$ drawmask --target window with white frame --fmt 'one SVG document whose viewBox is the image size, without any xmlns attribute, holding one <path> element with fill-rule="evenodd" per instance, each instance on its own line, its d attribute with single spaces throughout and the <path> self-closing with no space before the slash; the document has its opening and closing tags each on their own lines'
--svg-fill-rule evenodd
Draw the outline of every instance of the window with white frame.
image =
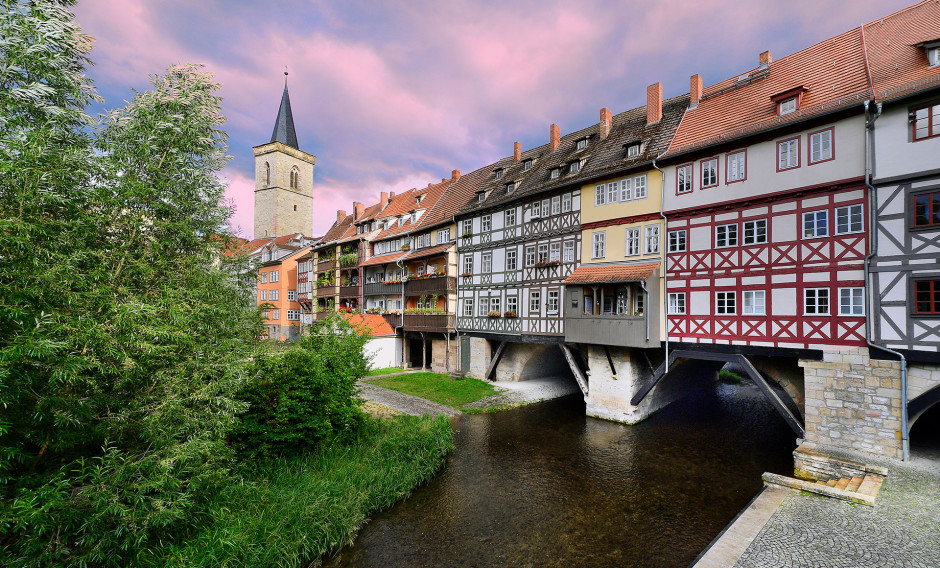
<svg viewBox="0 0 940 568">
<path fill-rule="evenodd" d="M 738 229 L 737 224 L 728 224 L 716 226 L 716 236 L 715 243 L 716 247 L 728 247 L 737 246 L 737 231 Z"/>
<path fill-rule="evenodd" d="M 572 203 L 572 197 L 570 193 L 566 193 L 562 195 L 562 200 L 561 209 L 563 213 L 570 212 Z"/>
<path fill-rule="evenodd" d="M 644 240 L 644 254 L 652 254 L 659 253 L 660 249 L 660 225 L 647 225 L 644 229 L 645 233 Z"/>
<path fill-rule="evenodd" d="M 279 300 L 279 290 L 273 289 L 275 290 L 269 290 L 269 298 L 267 298 L 271 301 L 275 301 Z"/>
<path fill-rule="evenodd" d="M 843 234 L 859 232 L 863 231 L 863 208 L 862 204 L 848 205 L 850 206 L 837 207 L 835 211 L 836 219 L 836 234 Z"/>
<path fill-rule="evenodd" d="M 416 269 L 416 273 L 419 277 L 424 275 L 425 273 L 425 265 L 418 265 Z"/>
<path fill-rule="evenodd" d="M 833 129 L 828 129 L 813 133 L 809 135 L 809 164 L 827 161 L 833 159 L 833 147 L 832 143 Z"/>
<path fill-rule="evenodd" d="M 260 300 L 262 301 L 266 301 L 267 299 L 267 291 L 266 289 L 262 289 L 261 291 L 260 289 Z"/>
<path fill-rule="evenodd" d="M 639 143 L 628 144 L 626 154 L 628 158 L 639 156 L 641 147 Z"/>
<path fill-rule="evenodd" d="M 929 64 L 931 67 L 940 65 L 940 47 L 933 47 L 927 50 L 928 60 Z"/>
<path fill-rule="evenodd" d="M 280 309 L 273 309 L 272 312 L 272 319 L 274 319 L 276 320 L 280 318 Z"/>
<path fill-rule="evenodd" d="M 598 231 L 593 233 L 592 238 L 592 258 L 596 259 L 605 257 L 605 243 L 606 235 L 604 231 Z"/>
<path fill-rule="evenodd" d="M 529 295 L 530 304 L 529 309 L 530 314 L 539 314 L 541 306 L 541 298 L 540 291 L 532 290 Z"/>
<path fill-rule="evenodd" d="M 515 296 L 507 296 L 506 301 L 506 311 L 513 314 L 517 314 L 518 306 L 518 298 Z"/>
<path fill-rule="evenodd" d="M 860 287 L 855 287 L 851 288 L 839 288 L 839 311 L 840 315 L 853 316 L 859 316 L 864 315 L 864 290 Z"/>
<path fill-rule="evenodd" d="M 525 248 L 525 265 L 528 267 L 534 266 L 536 259 L 536 250 L 534 246 L 529 246 Z"/>
<path fill-rule="evenodd" d="M 492 271 L 492 252 L 488 252 L 481 255 L 481 273 L 485 275 L 486 274 L 490 274 Z"/>
<path fill-rule="evenodd" d="M 792 97 L 781 101 L 778 104 L 778 114 L 782 116 L 796 111 L 797 107 L 797 101 L 796 97 Z"/>
<path fill-rule="evenodd" d="M 536 201 L 531 204 L 531 218 L 537 218 L 541 216 L 541 202 Z"/>
<path fill-rule="evenodd" d="M 727 182 L 734 182 L 746 179 L 746 151 L 742 150 L 733 153 L 729 153 L 726 158 L 726 170 Z"/>
<path fill-rule="evenodd" d="M 494 296 L 489 299 L 490 301 L 489 312 L 501 312 L 501 298 L 498 296 Z"/>
<path fill-rule="evenodd" d="M 490 214 L 481 216 L 481 231 L 490 231 L 492 226 L 492 218 Z"/>
<path fill-rule="evenodd" d="M 555 196 L 551 198 L 551 214 L 556 215 L 560 213 L 560 206 L 561 200 L 560 196 Z"/>
<path fill-rule="evenodd" d="M 686 293 L 668 293 L 668 305 L 669 313 L 673 315 L 686 315 Z"/>
<path fill-rule="evenodd" d="M 743 224 L 743 244 L 748 245 L 767 244 L 767 219 L 760 219 L 758 220 L 745 221 Z"/>
<path fill-rule="evenodd" d="M 548 244 L 538 244 L 538 253 L 537 262 L 542 263 L 547 262 L 548 258 Z"/>
<path fill-rule="evenodd" d="M 736 292 L 731 291 L 729 292 L 716 292 L 716 315 L 736 315 Z"/>
<path fill-rule="evenodd" d="M 517 270 L 517 251 L 515 248 L 506 250 L 506 263 L 505 270 Z"/>
<path fill-rule="evenodd" d="M 523 162 L 523 171 L 529 171 L 532 167 L 533 161 L 530 159 L 528 159 Z"/>
<path fill-rule="evenodd" d="M 496 169 L 495 172 L 495 180 L 499 180 L 502 178 L 503 174 L 503 170 L 501 169 Z"/>
<path fill-rule="evenodd" d="M 713 187 L 718 185 L 718 158 L 711 158 L 701 162 L 701 187 L 704 188 Z"/>
<path fill-rule="evenodd" d="M 626 229 L 626 247 L 625 256 L 636 256 L 640 254 L 640 229 L 638 228 L 630 228 Z"/>
<path fill-rule="evenodd" d="M 478 202 L 484 202 L 486 198 L 486 191 L 482 191 L 477 194 L 477 198 Z"/>
<path fill-rule="evenodd" d="M 645 298 L 646 294 L 644 293 L 637 293 L 633 295 L 634 311 L 634 315 L 637 316 L 643 315 L 644 311 Z"/>
<path fill-rule="evenodd" d="M 547 198 L 542 200 L 541 205 L 542 215 L 546 217 L 550 215 L 549 214 L 550 200 Z"/>
<path fill-rule="evenodd" d="M 484 317 L 488 315 L 489 309 L 489 297 L 479 297 L 479 303 L 478 316 Z"/>
<path fill-rule="evenodd" d="M 462 235 L 468 235 L 472 234 L 472 219 L 467 219 L 462 222 Z"/>
<path fill-rule="evenodd" d="M 270 319 L 270 317 L 269 310 L 267 309 L 263 310 L 262 311 L 263 317 L 266 319 Z"/>
<path fill-rule="evenodd" d="M 280 271 L 276 270 L 275 271 L 271 271 L 269 274 L 269 280 L 271 283 L 278 282 L 279 280 L 279 272 Z"/>
<path fill-rule="evenodd" d="M 549 260 L 554 262 L 555 261 L 561 261 L 561 242 L 551 242 L 550 247 Z"/>
<path fill-rule="evenodd" d="M 573 174 L 578 172 L 580 169 L 580 161 L 574 161 L 569 164 L 569 172 Z"/>
<path fill-rule="evenodd" d="M 287 297 L 288 301 L 296 301 L 297 299 L 297 291 L 295 290 L 288 290 Z"/>
<path fill-rule="evenodd" d="M 618 185 L 617 182 L 611 182 L 607 184 L 607 193 L 606 200 L 608 204 L 617 202 L 618 200 L 625 201 L 629 199 L 629 196 L 625 199 L 619 198 L 617 189 Z"/>
<path fill-rule="evenodd" d="M 516 188 L 516 182 L 509 182 L 505 184 L 506 192 L 507 193 L 512 193 Z"/>
<path fill-rule="evenodd" d="M 546 313 L 550 315 L 557 315 L 559 310 L 559 294 L 560 294 L 558 290 L 550 290 L 547 292 L 546 303 Z"/>
<path fill-rule="evenodd" d="M 414 237 L 415 241 L 415 248 L 418 249 L 422 248 L 425 246 L 424 239 L 424 235 L 416 235 L 418 236 Z"/>
<path fill-rule="evenodd" d="M 829 315 L 829 288 L 808 288 L 804 290 L 804 315 Z"/>
<path fill-rule="evenodd" d="M 647 196 L 647 177 L 644 173 L 643 175 L 637 176 L 633 179 L 634 190 L 634 194 L 633 199 L 645 199 Z"/>
<path fill-rule="evenodd" d="M 505 217 L 505 226 L 514 226 L 516 223 L 516 211 L 515 207 L 510 209 L 506 210 L 504 215 Z"/>
<path fill-rule="evenodd" d="M 628 178 L 626 179 L 620 180 L 620 184 L 619 197 L 616 190 L 618 184 L 615 182 L 608 184 L 608 194 L 611 195 L 611 185 L 613 190 L 613 195 L 618 196 L 620 201 L 626 202 L 633 199 L 633 178 Z"/>
<path fill-rule="evenodd" d="M 287 321 L 299 321 L 300 319 L 300 314 L 299 310 L 288 309 L 287 312 Z"/>
<path fill-rule="evenodd" d="M 553 168 L 550 173 L 551 180 L 552 179 L 557 179 L 560 175 L 560 168 Z"/>
<path fill-rule="evenodd" d="M 692 164 L 685 164 L 687 165 L 678 166 L 676 170 L 677 180 L 677 185 L 676 190 L 678 194 L 688 193 L 692 192 L 693 186 L 692 187 L 693 179 L 693 168 Z"/>
<path fill-rule="evenodd" d="M 437 234 L 437 244 L 441 244 L 446 243 L 450 241 L 450 228 L 446 228 L 438 231 Z"/>
<path fill-rule="evenodd" d="M 577 141 L 576 148 L 576 150 L 581 150 L 585 148 L 586 148 L 587 143 L 587 139 L 585 138 L 586 139 L 581 139 Z"/>
<path fill-rule="evenodd" d="M 747 290 L 742 292 L 743 298 L 743 309 L 742 313 L 745 315 L 765 315 L 765 291 L 761 290 Z"/>
<path fill-rule="evenodd" d="M 574 262 L 574 246 L 575 244 L 573 240 L 566 240 L 563 244 L 563 260 L 567 263 Z"/>
<path fill-rule="evenodd" d="M 467 254 L 464 258 L 464 267 L 463 274 L 473 274 L 473 254 Z"/>
<path fill-rule="evenodd" d="M 473 298 L 465 298 L 463 301 L 463 315 L 467 317 L 473 317 Z"/>
<path fill-rule="evenodd" d="M 668 232 L 668 251 L 671 253 L 682 252 L 686 252 L 687 248 L 687 230 L 676 230 Z"/>
<path fill-rule="evenodd" d="M 815 238 L 828 236 L 828 211 L 823 210 L 808 212 L 803 213 L 803 238 Z"/>
<path fill-rule="evenodd" d="M 799 167 L 799 137 L 777 142 L 778 164 L 778 170 L 784 170 Z"/>
<path fill-rule="evenodd" d="M 606 192 L 605 185 L 601 184 L 595 186 L 595 206 L 600 206 L 606 204 L 606 198 L 607 194 Z"/>
</svg>

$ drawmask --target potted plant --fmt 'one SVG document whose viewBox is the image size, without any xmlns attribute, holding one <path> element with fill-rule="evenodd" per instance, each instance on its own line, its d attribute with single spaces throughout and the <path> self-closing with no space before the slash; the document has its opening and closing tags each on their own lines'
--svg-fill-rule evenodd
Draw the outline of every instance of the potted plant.
<svg viewBox="0 0 940 568">
<path fill-rule="evenodd" d="M 508 310 L 504 312 L 504 317 L 510 318 L 514 318 L 518 316 L 515 310 Z"/>
<path fill-rule="evenodd" d="M 487 315 L 488 318 L 497 318 L 501 317 L 501 315 L 499 311 L 489 311 Z"/>
<path fill-rule="evenodd" d="M 401 249 L 403 251 L 409 251 L 411 247 L 410 248 L 410 243 L 406 242 L 407 243 L 402 244 Z"/>
</svg>

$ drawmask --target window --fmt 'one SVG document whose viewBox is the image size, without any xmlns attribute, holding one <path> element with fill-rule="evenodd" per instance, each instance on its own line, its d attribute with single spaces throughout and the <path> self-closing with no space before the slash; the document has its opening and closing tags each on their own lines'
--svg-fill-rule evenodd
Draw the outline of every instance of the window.
<svg viewBox="0 0 940 568">
<path fill-rule="evenodd" d="M 835 211 L 836 217 L 836 234 L 842 234 L 860 232 L 863 230 L 863 207 L 860 203 L 855 205 L 837 207 Z"/>
<path fill-rule="evenodd" d="M 640 152 L 640 145 L 641 144 L 637 143 L 627 145 L 627 150 L 626 154 L 627 158 L 639 156 Z"/>
<path fill-rule="evenodd" d="M 645 293 L 638 293 L 634 295 L 634 315 L 639 316 L 643 315 L 644 311 Z"/>
<path fill-rule="evenodd" d="M 506 263 L 505 270 L 517 270 L 517 249 L 510 249 L 506 251 Z"/>
<path fill-rule="evenodd" d="M 796 111 L 797 107 L 796 103 L 797 101 L 796 97 L 792 97 L 781 101 L 778 104 L 778 114 L 782 116 Z"/>
<path fill-rule="evenodd" d="M 819 211 L 807 212 L 803 214 L 803 232 L 804 238 L 813 238 L 824 237 L 828 235 L 828 213 L 825 209 Z"/>
<path fill-rule="evenodd" d="M 263 317 L 266 319 L 270 319 L 269 314 L 269 310 L 266 309 L 262 311 Z"/>
<path fill-rule="evenodd" d="M 547 262 L 548 258 L 548 244 L 538 244 L 538 255 L 537 262 L 542 263 Z"/>
<path fill-rule="evenodd" d="M 554 262 L 555 261 L 561 261 L 561 242 L 551 242 L 550 245 L 550 249 L 549 260 Z"/>
<path fill-rule="evenodd" d="M 492 271 L 492 252 L 483 253 L 481 257 L 481 274 L 490 274 Z"/>
<path fill-rule="evenodd" d="M 293 211 L 297 211 L 297 205 L 293 205 Z"/>
<path fill-rule="evenodd" d="M 499 180 L 502 179 L 503 175 L 503 170 L 501 169 L 496 169 L 495 172 L 495 180 Z"/>
<path fill-rule="evenodd" d="M 606 195 L 605 186 L 603 184 L 595 186 L 595 206 L 598 206 L 606 204 Z"/>
<path fill-rule="evenodd" d="M 511 193 L 514 191 L 515 187 L 515 182 L 508 182 L 506 185 L 506 193 Z"/>
<path fill-rule="evenodd" d="M 469 254 L 464 257 L 464 269 L 463 274 L 473 274 L 473 258 L 472 254 Z"/>
<path fill-rule="evenodd" d="M 269 290 L 268 299 L 272 301 L 276 301 L 279 300 L 279 290 L 273 289 L 274 290 Z"/>
<path fill-rule="evenodd" d="M 268 162 L 265 162 L 265 187 L 270 186 L 271 170 L 270 166 Z"/>
<path fill-rule="evenodd" d="M 535 246 L 528 246 L 525 250 L 525 258 L 526 266 L 530 267 L 534 266 L 536 254 L 535 253 Z"/>
<path fill-rule="evenodd" d="M 562 197 L 561 209 L 563 213 L 570 212 L 572 203 L 572 198 L 570 193 L 564 193 Z"/>
<path fill-rule="evenodd" d="M 913 139 L 916 141 L 937 136 L 940 136 L 940 102 L 932 105 L 914 110 L 914 124 Z"/>
<path fill-rule="evenodd" d="M 677 176 L 677 194 L 689 193 L 692 192 L 693 172 L 692 164 L 685 164 L 687 165 L 678 166 L 676 170 Z"/>
<path fill-rule="evenodd" d="M 604 231 L 594 232 L 592 236 L 592 258 L 604 258 L 605 254 L 605 241 L 606 235 Z"/>
<path fill-rule="evenodd" d="M 642 175 L 634 178 L 634 199 L 645 199 L 647 195 L 647 175 Z"/>
<path fill-rule="evenodd" d="M 541 201 L 541 206 L 542 216 L 546 216 L 545 217 L 549 216 L 549 211 L 550 203 L 549 199 L 546 198 Z"/>
<path fill-rule="evenodd" d="M 289 309 L 287 311 L 287 320 L 290 321 L 299 321 L 300 319 L 300 314 L 299 310 L 295 310 Z"/>
<path fill-rule="evenodd" d="M 716 292 L 716 314 L 721 315 L 736 315 L 736 292 Z"/>
<path fill-rule="evenodd" d="M 513 314 L 517 314 L 518 306 L 518 298 L 515 296 L 508 296 L 506 299 L 506 312 Z"/>
<path fill-rule="evenodd" d="M 271 283 L 278 282 L 279 280 L 279 271 L 276 270 L 274 271 L 269 272 L 269 280 Z"/>
<path fill-rule="evenodd" d="M 290 189 L 298 189 L 299 185 L 299 171 L 295 166 L 290 173 Z"/>
<path fill-rule="evenodd" d="M 625 252 L 626 256 L 635 256 L 640 254 L 640 228 L 628 228 L 626 231 L 626 250 Z"/>
<path fill-rule="evenodd" d="M 450 228 L 445 229 L 437 231 L 437 243 L 440 244 L 446 243 L 451 240 L 450 233 Z"/>
<path fill-rule="evenodd" d="M 266 289 L 262 289 L 261 291 L 260 289 L 260 300 L 262 301 L 266 301 L 267 299 L 267 291 Z"/>
<path fill-rule="evenodd" d="M 492 223 L 491 224 L 492 219 L 491 215 L 487 214 L 482 216 L 481 221 L 481 231 L 490 231 Z"/>
<path fill-rule="evenodd" d="M 713 187 L 718 185 L 718 162 L 717 158 L 712 158 L 701 162 L 701 188 Z"/>
<path fill-rule="evenodd" d="M 297 301 L 297 291 L 295 290 L 288 290 L 287 294 L 287 298 L 290 302 Z"/>
<path fill-rule="evenodd" d="M 633 178 L 629 178 L 620 181 L 620 185 L 619 200 L 625 202 L 633 199 Z M 617 196 L 616 188 L 618 184 L 615 182 L 611 184 L 608 184 L 608 195 L 611 195 L 610 186 L 613 186 L 613 191 L 612 195 Z"/>
<path fill-rule="evenodd" d="M 553 168 L 550 173 L 551 180 L 552 179 L 557 179 L 560 175 L 560 168 Z"/>
<path fill-rule="evenodd" d="M 659 253 L 660 249 L 660 225 L 649 225 L 645 227 L 644 254 L 652 254 Z"/>
<path fill-rule="evenodd" d="M 528 159 L 523 162 L 523 171 L 527 171 L 531 170 L 532 166 L 532 162 L 533 163 L 531 159 Z"/>
<path fill-rule="evenodd" d="M 687 234 L 686 230 L 678 230 L 668 232 L 668 252 L 672 253 L 677 252 L 686 252 L 687 248 Z"/>
<path fill-rule="evenodd" d="M 864 315 L 864 293 L 863 288 L 858 287 L 854 288 L 839 288 L 839 311 L 840 315 L 855 316 Z"/>
<path fill-rule="evenodd" d="M 534 313 L 539 314 L 541 305 L 540 298 L 540 291 L 534 291 L 530 291 L 530 296 L 529 298 L 530 302 L 529 309 L 530 313 Z"/>
<path fill-rule="evenodd" d="M 800 151 L 800 139 L 798 137 L 778 142 L 777 147 L 778 159 L 777 170 L 780 171 L 799 167 L 800 163 L 799 155 Z"/>
<path fill-rule="evenodd" d="M 497 296 L 490 298 L 490 302 L 489 311 L 492 312 L 500 312 L 501 308 L 501 298 Z"/>
<path fill-rule="evenodd" d="M 618 201 L 618 200 L 625 201 L 630 199 L 630 197 L 622 198 L 618 196 L 618 186 L 617 182 L 612 182 L 607 184 L 607 192 L 606 199 L 607 203 L 614 203 Z"/>
<path fill-rule="evenodd" d="M 577 150 L 581 150 L 585 148 L 586 148 L 587 143 L 587 139 L 585 138 L 586 139 L 581 139 L 577 141 L 576 151 Z"/>
<path fill-rule="evenodd" d="M 940 280 L 916 280 L 914 283 L 914 294 L 915 298 L 914 305 L 914 313 L 917 315 L 935 315 L 940 314 Z"/>
<path fill-rule="evenodd" d="M 505 211 L 505 226 L 512 226 L 516 224 L 516 209 L 512 208 Z"/>
<path fill-rule="evenodd" d="M 940 226 L 940 192 L 935 193 L 924 193 L 913 196 L 914 206 L 914 227 L 932 226 Z"/>
<path fill-rule="evenodd" d="M 541 216 L 541 203 L 537 201 L 532 203 L 531 208 L 531 218 L 537 218 Z"/>
<path fill-rule="evenodd" d="M 574 161 L 576 162 L 571 162 L 569 166 L 569 172 L 573 174 L 578 172 L 580 169 L 580 161 Z"/>
<path fill-rule="evenodd" d="M 462 221 L 462 234 L 465 236 L 472 234 L 472 222 L 471 218 L 466 220 Z"/>
<path fill-rule="evenodd" d="M 729 183 L 746 180 L 746 150 L 741 150 L 727 155 L 726 162 L 726 183 Z"/>
<path fill-rule="evenodd" d="M 728 224 L 726 225 L 720 225 L 716 227 L 716 238 L 715 247 L 728 247 L 737 246 L 737 224 Z"/>
<path fill-rule="evenodd" d="M 265 284 L 263 283 L 267 283 L 267 274 L 266 272 L 262 272 L 260 275 L 260 283 Z"/>
<path fill-rule="evenodd" d="M 668 309 L 670 314 L 677 315 L 686 315 L 686 297 L 685 293 L 668 293 Z"/>
<path fill-rule="evenodd" d="M 465 298 L 463 302 L 463 315 L 467 317 L 473 317 L 473 298 Z"/>
<path fill-rule="evenodd" d="M 487 317 L 489 310 L 489 297 L 481 297 L 479 300 L 479 306 L 478 315 L 482 317 Z"/>
<path fill-rule="evenodd" d="M 833 159 L 833 141 L 832 139 L 834 130 L 831 128 L 809 134 L 809 163 L 811 164 L 828 161 Z"/>
<path fill-rule="evenodd" d="M 563 242 L 563 260 L 567 263 L 574 262 L 574 244 L 575 244 L 573 240 L 568 240 Z"/>
<path fill-rule="evenodd" d="M 486 197 L 486 196 L 485 192 L 480 192 L 477 194 L 477 198 L 478 202 L 482 202 L 485 201 Z"/>
<path fill-rule="evenodd" d="M 425 246 L 424 239 L 424 235 L 419 235 L 415 237 L 415 248 L 422 248 Z"/>
<path fill-rule="evenodd" d="M 550 290 L 547 292 L 546 307 L 546 313 L 552 315 L 557 315 L 559 310 L 559 296 L 560 294 L 558 290 Z"/>
<path fill-rule="evenodd" d="M 743 224 L 743 244 L 748 245 L 767 244 L 767 223 L 766 219 L 758 219 L 760 220 L 745 221 Z"/>
<path fill-rule="evenodd" d="M 273 309 L 272 312 L 272 319 L 279 319 L 280 317 L 280 310 L 278 309 Z"/>
<path fill-rule="evenodd" d="M 927 50 L 928 60 L 930 66 L 935 66 L 940 65 L 940 47 L 934 47 Z"/>
<path fill-rule="evenodd" d="M 560 213 L 560 206 L 561 200 L 560 196 L 556 196 L 551 198 L 551 214 L 556 215 Z"/>
<path fill-rule="evenodd" d="M 804 290 L 804 315 L 829 315 L 829 289 L 825 288 L 812 288 Z"/>
<path fill-rule="evenodd" d="M 743 292 L 743 309 L 742 313 L 745 315 L 765 315 L 765 291 L 761 290 L 748 290 Z"/>
</svg>

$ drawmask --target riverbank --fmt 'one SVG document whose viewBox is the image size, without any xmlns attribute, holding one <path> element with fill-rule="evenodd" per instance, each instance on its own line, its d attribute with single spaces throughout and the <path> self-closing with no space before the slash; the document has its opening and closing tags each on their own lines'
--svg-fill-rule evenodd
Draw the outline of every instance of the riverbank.
<svg viewBox="0 0 940 568">
<path fill-rule="evenodd" d="M 451 424 L 446 417 L 397 416 L 372 422 L 354 443 L 329 445 L 312 454 L 262 461 L 242 471 L 240 482 L 226 487 L 207 513 L 207 518 L 213 519 L 211 526 L 188 540 L 185 546 L 167 551 L 157 564 L 161 566 L 198 567 L 237 566 L 272 567 L 318 565 L 322 556 L 351 543 L 371 514 L 384 509 L 404 498 L 435 474 L 454 445 Z"/>
</svg>

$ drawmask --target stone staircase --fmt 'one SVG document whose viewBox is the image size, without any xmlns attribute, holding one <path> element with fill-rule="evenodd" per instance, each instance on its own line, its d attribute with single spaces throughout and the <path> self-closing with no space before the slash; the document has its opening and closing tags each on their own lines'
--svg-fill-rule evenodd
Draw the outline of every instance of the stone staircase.
<svg viewBox="0 0 940 568">
<path fill-rule="evenodd" d="M 883 483 L 883 478 L 875 475 L 866 475 L 864 478 L 857 476 L 850 478 L 832 479 L 828 481 L 817 481 L 816 484 L 831 487 L 849 492 L 860 493 L 874 498 L 880 490 Z"/>
<path fill-rule="evenodd" d="M 857 476 L 850 478 L 846 477 L 824 481 L 820 480 L 815 482 L 768 473 L 764 473 L 763 478 L 765 485 L 805 491 L 825 496 L 868 505 L 873 505 L 882 487 L 884 478 L 874 474 L 868 474 L 863 477 Z"/>
</svg>

